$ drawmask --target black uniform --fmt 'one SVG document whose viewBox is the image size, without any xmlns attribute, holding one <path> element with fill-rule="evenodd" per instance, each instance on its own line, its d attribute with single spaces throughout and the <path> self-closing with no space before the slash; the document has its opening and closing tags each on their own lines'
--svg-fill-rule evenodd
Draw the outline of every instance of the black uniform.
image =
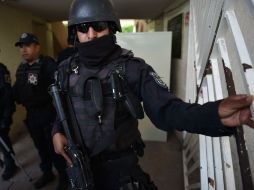
<svg viewBox="0 0 254 190">
<path fill-rule="evenodd" d="M 40 56 L 38 60 L 34 64 L 30 65 L 25 62 L 21 63 L 17 70 L 16 75 L 16 81 L 13 88 L 14 90 L 15 100 L 26 108 L 27 112 L 27 116 L 25 122 L 27 126 L 29 132 L 38 151 L 41 161 L 40 167 L 43 172 L 46 173 L 52 170 L 52 162 L 57 170 L 61 172 L 65 170 L 65 163 L 63 159 L 58 155 L 54 151 L 51 137 L 52 123 L 55 117 L 55 111 L 52 104 L 51 98 L 48 93 L 48 86 L 53 82 L 54 78 L 54 73 L 56 69 L 56 64 L 52 58 L 48 57 Z"/>
<path fill-rule="evenodd" d="M 220 136 L 232 134 L 233 130 L 226 127 L 221 124 L 218 114 L 218 106 L 219 102 L 209 103 L 202 105 L 186 103 L 179 99 L 169 92 L 167 87 L 152 68 L 143 60 L 139 58 L 135 58 L 130 52 L 122 49 L 115 43 L 115 35 L 107 35 L 82 44 L 77 45 L 78 53 L 77 57 L 70 58 L 62 63 L 59 67 L 59 80 L 63 89 L 68 91 L 71 98 L 76 115 L 86 146 L 90 152 L 91 165 L 94 176 L 95 185 L 97 190 L 104 189 L 117 190 L 125 186 L 126 183 L 136 181 L 144 189 L 157 189 L 150 180 L 147 174 L 144 173 L 137 164 L 138 160 L 136 154 L 142 155 L 142 144 L 140 140 L 140 135 L 137 124 L 137 119 L 143 118 L 140 112 L 140 102 L 143 102 L 144 110 L 156 127 L 166 131 L 173 129 L 212 136 Z M 118 85 L 112 85 L 113 72 L 121 85 L 117 90 L 112 88 Z M 54 129 L 54 133 L 61 132 L 61 126 L 56 123 Z M 102 89 L 103 100 L 98 100 L 98 89 Z M 113 96 L 119 96 L 119 91 L 122 96 L 118 99 Z M 137 109 L 130 109 L 130 104 Z M 96 86 L 100 80 L 100 87 Z M 104 103 L 100 106 L 100 102 Z"/>
<path fill-rule="evenodd" d="M 4 142 L 9 148 L 13 153 L 13 150 L 10 139 L 8 135 L 12 121 L 12 115 L 15 110 L 15 106 L 14 101 L 12 94 L 12 91 L 10 78 L 10 74 L 6 67 L 6 66 L 1 63 L 0 64 L 0 136 Z M 16 167 L 16 166 L 13 159 L 10 154 L 0 142 L 0 148 L 4 155 L 4 158 L 5 170 L 2 177 L 7 179 L 11 176 L 13 171 Z"/>
</svg>

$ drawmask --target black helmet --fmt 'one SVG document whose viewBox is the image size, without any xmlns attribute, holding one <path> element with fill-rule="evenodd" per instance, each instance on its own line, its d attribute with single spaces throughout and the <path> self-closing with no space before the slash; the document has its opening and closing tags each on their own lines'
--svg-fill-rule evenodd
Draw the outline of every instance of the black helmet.
<svg viewBox="0 0 254 190">
<path fill-rule="evenodd" d="M 72 45 L 73 44 L 74 44 L 76 33 L 75 29 L 73 26 L 77 24 L 88 22 L 105 21 L 107 21 L 113 24 L 113 30 L 114 34 L 117 31 L 121 32 L 121 30 L 120 21 L 116 15 L 112 5 L 109 1 L 110 0 L 74 0 L 72 3 L 70 10 L 68 24 L 68 37 Z"/>
</svg>

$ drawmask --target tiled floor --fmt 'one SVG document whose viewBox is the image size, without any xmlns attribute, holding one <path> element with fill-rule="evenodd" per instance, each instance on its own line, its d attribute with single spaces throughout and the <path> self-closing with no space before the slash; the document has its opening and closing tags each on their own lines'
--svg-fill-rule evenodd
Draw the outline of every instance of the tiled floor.
<svg viewBox="0 0 254 190">
<path fill-rule="evenodd" d="M 159 190 L 183 190 L 182 163 L 181 150 L 180 145 L 175 136 L 171 136 L 169 143 L 157 142 L 146 142 L 145 156 L 141 159 L 140 163 L 144 170 L 148 172 L 155 183 L 157 185 Z M 22 135 L 14 145 L 14 149 L 16 153 L 16 157 L 22 165 L 22 166 L 26 171 L 33 179 L 30 183 L 28 179 L 24 173 L 20 168 L 14 177 L 8 181 L 3 181 L 0 177 L 0 190 L 34 190 L 33 184 L 36 179 L 41 175 L 39 167 L 39 158 L 29 135 Z M 40 190 L 54 190 L 57 183 L 57 179 L 45 187 Z M 4 169 L 1 168 L 0 167 L 0 175 Z"/>
<path fill-rule="evenodd" d="M 160 142 L 146 142 L 145 156 L 140 160 L 140 164 L 145 171 L 149 173 L 152 179 L 158 188 L 160 190 L 184 190 L 183 168 L 182 157 L 181 147 L 179 142 L 176 138 L 176 136 L 171 136 L 168 143 Z"/>
</svg>

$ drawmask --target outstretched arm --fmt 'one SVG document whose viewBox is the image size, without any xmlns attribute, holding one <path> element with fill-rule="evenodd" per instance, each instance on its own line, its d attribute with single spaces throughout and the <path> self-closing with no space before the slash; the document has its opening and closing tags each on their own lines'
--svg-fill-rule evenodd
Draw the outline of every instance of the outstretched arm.
<svg viewBox="0 0 254 190">
<path fill-rule="evenodd" d="M 249 107 L 253 101 L 253 97 L 239 95 L 234 97 L 230 97 L 213 102 L 208 102 L 202 105 L 194 103 L 188 103 L 184 102 L 169 92 L 167 88 L 151 67 L 141 62 L 142 63 L 126 65 L 126 73 L 138 73 L 133 77 L 131 74 L 126 76 L 128 83 L 135 94 L 143 101 L 144 109 L 146 113 L 156 127 L 166 131 L 174 129 L 181 131 L 186 131 L 192 133 L 196 133 L 214 137 L 221 136 L 232 135 L 235 131 L 233 126 L 239 126 L 239 124 L 246 124 L 253 128 L 253 122 L 251 119 L 250 109 Z"/>
</svg>

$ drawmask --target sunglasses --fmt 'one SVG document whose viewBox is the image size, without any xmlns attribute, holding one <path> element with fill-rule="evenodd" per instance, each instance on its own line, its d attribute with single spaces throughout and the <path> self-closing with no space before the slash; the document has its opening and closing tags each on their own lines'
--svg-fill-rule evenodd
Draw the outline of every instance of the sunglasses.
<svg viewBox="0 0 254 190">
<path fill-rule="evenodd" d="M 103 21 L 100 21 L 96 22 L 92 22 L 77 24 L 76 26 L 76 30 L 82 33 L 87 33 L 90 27 L 92 27 L 96 32 L 100 32 L 108 28 L 108 23 Z"/>
</svg>

